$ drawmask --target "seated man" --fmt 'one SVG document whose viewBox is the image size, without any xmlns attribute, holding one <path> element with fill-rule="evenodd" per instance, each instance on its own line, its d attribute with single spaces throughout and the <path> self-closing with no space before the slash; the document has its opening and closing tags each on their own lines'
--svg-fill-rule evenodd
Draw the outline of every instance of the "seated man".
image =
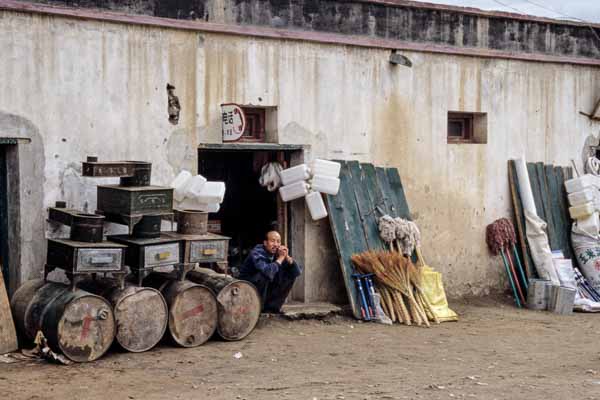
<svg viewBox="0 0 600 400">
<path fill-rule="evenodd" d="M 266 235 L 263 243 L 254 247 L 240 268 L 239 275 L 239 279 L 247 280 L 255 285 L 261 297 L 263 306 L 263 312 L 279 313 L 282 306 L 293 285 L 296 278 L 301 274 L 302 270 L 289 254 L 287 247 L 281 245 L 281 239 L 280 234 L 276 231 L 269 231 Z"/>
</svg>

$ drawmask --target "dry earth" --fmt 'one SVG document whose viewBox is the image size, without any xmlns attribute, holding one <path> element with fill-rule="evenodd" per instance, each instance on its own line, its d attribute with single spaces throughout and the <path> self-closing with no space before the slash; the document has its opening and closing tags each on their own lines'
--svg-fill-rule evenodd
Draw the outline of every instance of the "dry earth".
<svg viewBox="0 0 600 400">
<path fill-rule="evenodd" d="M 232 343 L 213 341 L 195 349 L 179 349 L 164 345 L 144 354 L 132 354 L 113 351 L 97 362 L 66 367 L 28 361 L 0 365 L 0 398 L 17 399 L 344 399 L 600 399 L 600 315 L 582 314 L 559 316 L 550 313 L 518 310 L 506 303 L 487 300 L 474 300 L 452 305 L 461 315 L 461 322 L 443 324 L 430 328 L 376 325 L 341 317 L 324 320 L 290 321 L 278 318 L 263 319 L 257 329 L 244 341 Z M 236 352 L 243 353 L 240 359 L 233 357 Z"/>
</svg>

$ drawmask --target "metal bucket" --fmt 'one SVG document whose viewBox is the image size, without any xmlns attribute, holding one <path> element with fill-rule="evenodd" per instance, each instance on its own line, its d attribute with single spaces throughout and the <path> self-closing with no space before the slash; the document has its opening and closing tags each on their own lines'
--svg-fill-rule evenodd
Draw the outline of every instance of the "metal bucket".
<svg viewBox="0 0 600 400">
<path fill-rule="evenodd" d="M 534 310 L 546 310 L 548 306 L 548 296 L 550 284 L 550 280 L 536 279 L 529 279 L 529 285 L 527 295 L 527 308 Z"/>
<path fill-rule="evenodd" d="M 207 233 L 208 229 L 208 213 L 199 211 L 189 210 L 177 210 L 176 217 L 177 215 L 177 232 L 181 234 L 198 235 L 203 235 Z"/>
<path fill-rule="evenodd" d="M 156 238 L 160 237 L 162 219 L 161 221 L 161 215 L 154 215 L 150 214 L 148 215 L 144 215 L 140 221 L 133 228 L 133 237 L 138 238 Z"/>
<path fill-rule="evenodd" d="M 134 164 L 134 171 L 133 176 L 120 178 L 120 185 L 129 187 L 142 186 L 149 186 L 151 179 L 151 168 L 152 164 L 148 162 L 134 161 L 127 161 Z"/>
<path fill-rule="evenodd" d="M 72 216 L 70 236 L 71 240 L 83 242 L 96 243 L 103 241 L 103 225 L 105 217 L 100 215 L 92 214 L 82 214 L 75 214 Z"/>
</svg>

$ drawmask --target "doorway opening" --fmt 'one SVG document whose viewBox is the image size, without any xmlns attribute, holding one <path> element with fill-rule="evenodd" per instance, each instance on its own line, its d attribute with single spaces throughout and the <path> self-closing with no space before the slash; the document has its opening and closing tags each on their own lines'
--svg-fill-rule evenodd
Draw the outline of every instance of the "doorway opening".
<svg viewBox="0 0 600 400">
<path fill-rule="evenodd" d="M 278 230 L 282 237 L 282 242 L 287 245 L 296 258 L 303 258 L 298 253 L 303 251 L 303 244 L 297 240 L 299 232 L 292 220 L 296 214 L 295 206 L 282 202 L 277 190 L 271 192 L 259 184 L 262 166 L 270 162 L 278 162 L 284 168 L 303 162 L 302 146 L 267 144 L 209 144 L 201 145 L 198 151 L 198 172 L 210 181 L 224 181 L 226 186 L 225 198 L 218 212 L 209 214 L 209 231 L 230 237 L 228 263 L 233 272 L 241 265 L 254 246 L 262 244 L 265 233 L 272 229 Z"/>
</svg>

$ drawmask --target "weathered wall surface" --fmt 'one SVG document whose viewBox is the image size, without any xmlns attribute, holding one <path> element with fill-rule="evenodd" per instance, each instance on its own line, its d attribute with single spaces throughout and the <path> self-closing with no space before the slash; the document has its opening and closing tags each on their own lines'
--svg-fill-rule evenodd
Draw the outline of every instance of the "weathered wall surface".
<svg viewBox="0 0 600 400">
<path fill-rule="evenodd" d="M 410 206 L 423 234 L 425 255 L 431 265 L 443 272 L 449 295 L 482 294 L 505 283 L 500 261 L 489 258 L 484 241 L 485 226 L 496 218 L 511 215 L 506 176 L 506 159 L 525 155 L 529 161 L 544 161 L 566 165 L 571 157 L 578 159 L 584 139 L 599 128 L 577 112 L 590 110 L 600 91 L 600 68 L 411 53 L 404 53 L 413 61 L 413 68 L 393 67 L 388 62 L 389 52 L 383 50 L 206 34 L 5 12 L 0 13 L 0 75 L 11 78 L 0 81 L 0 127 L 6 114 L 19 116 L 37 128 L 43 159 L 43 174 L 21 189 L 40 192 L 44 208 L 63 198 L 72 206 L 90 210 L 95 208 L 95 185 L 102 181 L 80 178 L 80 161 L 92 153 L 103 159 L 153 159 L 153 182 L 164 185 L 183 167 L 195 169 L 198 142 L 220 142 L 220 103 L 231 102 L 278 107 L 279 142 L 309 145 L 311 157 L 354 159 L 399 168 Z M 306 301 L 339 297 L 337 258 L 329 231 L 322 221 L 314 224 L 307 217 L 305 295 Z M 488 112 L 488 144 L 450 145 L 446 143 L 447 111 Z M 183 109 L 178 127 L 168 123 L 166 82 L 174 84 Z M 23 223 L 43 231 L 44 210 L 28 204 Z M 41 271 L 42 265 L 24 265 L 23 279 Z M 37 262 L 43 259 L 35 248 Z"/>
<path fill-rule="evenodd" d="M 448 46 L 578 57 L 600 58 L 600 44 L 597 39 L 600 29 L 584 25 L 551 23 L 541 18 L 535 21 L 516 18 L 514 14 L 503 13 L 475 12 L 471 9 L 443 6 L 432 7 L 408 1 L 358 0 L 349 1 L 331 0 L 197 0 L 190 1 L 172 0 L 33 0 L 32 2 L 87 8 L 96 8 L 123 11 L 133 14 L 141 14 L 180 19 L 198 19 L 219 23 L 284 28 L 391 39 Z"/>
</svg>

